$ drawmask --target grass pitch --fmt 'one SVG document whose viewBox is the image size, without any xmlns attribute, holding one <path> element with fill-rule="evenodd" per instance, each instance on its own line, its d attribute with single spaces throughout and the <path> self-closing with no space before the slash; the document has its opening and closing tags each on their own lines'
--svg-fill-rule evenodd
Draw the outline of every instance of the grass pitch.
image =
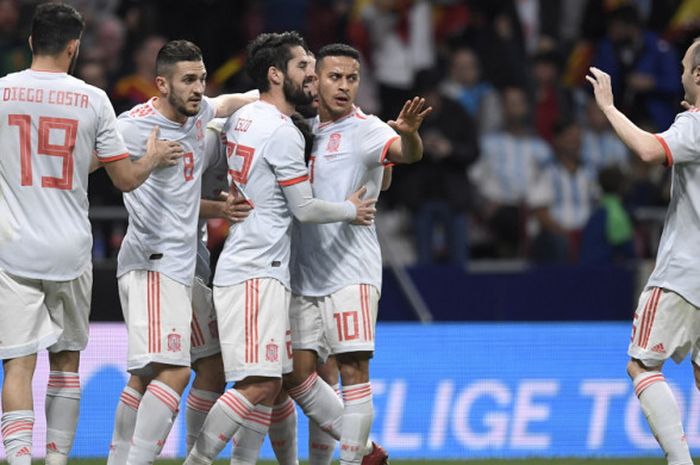
<svg viewBox="0 0 700 465">
<path fill-rule="evenodd" d="M 510 465 L 660 465 L 666 462 L 661 456 L 656 458 L 603 459 L 599 458 L 584 459 L 576 458 L 567 458 L 547 459 L 543 458 L 500 460 L 447 460 L 441 461 L 419 460 L 390 460 L 390 465 Z M 105 459 L 75 459 L 70 461 L 71 465 L 104 465 Z M 181 465 L 183 460 L 157 460 L 154 465 Z M 268 461 L 259 461 L 258 465 L 276 465 L 278 462 Z M 215 462 L 215 465 L 229 465 L 228 461 L 223 460 Z M 302 465 L 306 465 L 307 461 L 300 461 Z M 33 462 L 38 465 L 44 462 Z M 337 460 L 334 464 L 338 464 Z"/>
</svg>

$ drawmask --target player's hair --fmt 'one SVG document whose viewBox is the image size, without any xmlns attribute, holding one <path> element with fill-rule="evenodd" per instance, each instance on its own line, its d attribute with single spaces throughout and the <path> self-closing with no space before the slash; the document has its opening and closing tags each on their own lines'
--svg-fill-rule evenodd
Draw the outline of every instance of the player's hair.
<svg viewBox="0 0 700 465">
<path fill-rule="evenodd" d="M 319 51 L 316 57 L 318 66 L 324 58 L 330 56 L 334 57 L 341 56 L 353 58 L 359 62 L 360 60 L 360 52 L 356 49 L 349 45 L 341 43 L 335 43 L 323 46 Z"/>
<path fill-rule="evenodd" d="M 304 151 L 305 157 L 305 161 L 308 165 L 313 147 L 314 137 L 313 133 L 311 129 L 302 115 L 298 113 L 291 114 L 291 119 L 293 123 L 300 131 L 304 139 L 305 144 Z"/>
<path fill-rule="evenodd" d="M 693 53 L 692 60 L 692 65 L 693 69 L 697 68 L 700 64 L 700 46 L 696 46 L 696 47 Z M 700 43 L 700 37 L 696 37 L 693 41 L 693 45 Z"/>
<path fill-rule="evenodd" d="M 32 51 L 34 55 L 42 55 L 55 56 L 62 52 L 71 40 L 80 39 L 85 23 L 79 12 L 69 5 L 58 3 L 44 3 L 37 7 L 32 21 L 31 32 Z"/>
<path fill-rule="evenodd" d="M 164 45 L 159 51 L 156 60 L 156 75 L 161 76 L 166 76 L 170 74 L 174 65 L 179 62 L 186 61 L 196 62 L 203 60 L 201 49 L 192 42 L 185 40 L 171 40 Z"/>
<path fill-rule="evenodd" d="M 306 52 L 308 48 L 302 36 L 297 31 L 289 31 L 281 33 L 264 33 L 257 36 L 248 46 L 246 67 L 249 75 L 253 82 L 260 92 L 264 92 L 269 91 L 270 85 L 267 76 L 269 68 L 273 66 L 279 70 L 286 73 L 288 63 L 292 57 L 291 48 L 297 46 L 301 46 Z"/>
</svg>

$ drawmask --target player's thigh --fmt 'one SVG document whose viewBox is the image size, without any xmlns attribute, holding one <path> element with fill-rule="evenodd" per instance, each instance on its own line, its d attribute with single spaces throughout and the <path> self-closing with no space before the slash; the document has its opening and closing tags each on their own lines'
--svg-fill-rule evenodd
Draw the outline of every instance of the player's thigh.
<svg viewBox="0 0 700 465">
<path fill-rule="evenodd" d="M 685 300 L 679 295 L 672 291 L 661 288 L 648 288 L 641 295 L 634 316 L 631 339 L 628 349 L 628 355 L 634 359 L 638 360 L 646 367 L 657 367 L 670 357 L 678 363 L 687 355 L 697 341 L 697 337 L 693 334 L 694 324 L 698 309 Z"/>
<path fill-rule="evenodd" d="M 45 304 L 45 294 L 42 281 L 23 278 L 8 274 L 4 270 L 0 270 L 0 359 L 7 359 L 15 358 L 33 354 L 48 347 L 56 341 L 61 333 L 61 328 L 52 321 L 48 309 Z"/>
<path fill-rule="evenodd" d="M 53 321 L 62 328 L 62 333 L 57 342 L 48 348 L 52 352 L 71 351 L 83 351 L 88 343 L 89 327 L 89 318 L 91 305 L 92 285 L 93 280 L 91 267 L 76 279 L 66 282 L 54 282 L 46 284 L 46 304 Z"/>
<path fill-rule="evenodd" d="M 306 350 L 315 352 L 321 359 L 325 361 L 329 354 L 329 347 L 325 341 L 323 321 L 321 313 L 321 303 L 322 299 L 314 297 L 292 295 L 289 314 L 291 334 L 292 349 L 296 351 L 301 350 Z"/>
<path fill-rule="evenodd" d="M 234 285 L 214 288 L 214 299 L 219 328 L 220 341 L 226 379 L 230 382 L 240 381 L 250 376 L 277 377 L 291 371 L 291 341 L 287 341 L 289 326 L 288 314 L 290 293 L 278 280 L 266 278 L 256 278 Z"/>
<path fill-rule="evenodd" d="M 191 303 L 191 287 L 173 280 L 161 273 L 143 270 L 129 271 L 120 277 L 118 283 L 121 302 L 128 333 L 128 354 L 127 369 L 134 374 L 147 374 L 143 369 L 152 363 L 160 363 L 177 366 L 190 366 L 190 349 L 192 312 Z"/>
<path fill-rule="evenodd" d="M 333 354 L 339 354 L 353 352 L 373 352 L 375 345 L 375 333 L 379 296 L 379 291 L 373 286 L 365 284 L 358 284 L 345 287 L 324 298 L 322 309 L 326 339 Z"/>
<path fill-rule="evenodd" d="M 192 288 L 191 359 L 193 363 L 201 359 L 215 354 L 220 352 L 220 348 L 218 328 L 216 314 L 214 307 L 212 290 L 199 278 L 195 278 Z"/>
</svg>

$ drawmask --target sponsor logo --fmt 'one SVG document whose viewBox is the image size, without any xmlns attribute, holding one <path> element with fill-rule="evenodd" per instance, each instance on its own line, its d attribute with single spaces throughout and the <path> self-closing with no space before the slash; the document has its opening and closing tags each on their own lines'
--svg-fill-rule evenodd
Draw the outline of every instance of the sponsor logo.
<svg viewBox="0 0 700 465">
<path fill-rule="evenodd" d="M 651 348 L 652 353 L 653 352 L 660 353 L 662 354 L 666 352 L 664 347 L 663 343 L 659 343 L 655 345 Z"/>
</svg>

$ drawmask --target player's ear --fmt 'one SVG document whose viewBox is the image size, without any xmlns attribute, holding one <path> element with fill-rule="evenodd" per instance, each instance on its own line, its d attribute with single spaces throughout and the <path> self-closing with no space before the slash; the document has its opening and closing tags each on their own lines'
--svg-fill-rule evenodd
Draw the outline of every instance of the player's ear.
<svg viewBox="0 0 700 465">
<path fill-rule="evenodd" d="M 268 69 L 268 73 L 267 76 L 270 83 L 276 85 L 280 85 L 283 81 L 283 75 L 279 69 L 274 66 L 270 66 Z"/>
<path fill-rule="evenodd" d="M 68 42 L 66 49 L 68 53 L 69 58 L 73 58 L 78 52 L 80 41 L 79 39 L 73 39 Z"/>
<path fill-rule="evenodd" d="M 167 79 L 163 76 L 156 76 L 155 81 L 156 86 L 159 92 L 163 95 L 167 95 L 169 92 L 169 85 Z"/>
<path fill-rule="evenodd" d="M 32 38 L 31 34 L 28 38 L 28 44 L 31 51 L 33 52 Z"/>
</svg>

